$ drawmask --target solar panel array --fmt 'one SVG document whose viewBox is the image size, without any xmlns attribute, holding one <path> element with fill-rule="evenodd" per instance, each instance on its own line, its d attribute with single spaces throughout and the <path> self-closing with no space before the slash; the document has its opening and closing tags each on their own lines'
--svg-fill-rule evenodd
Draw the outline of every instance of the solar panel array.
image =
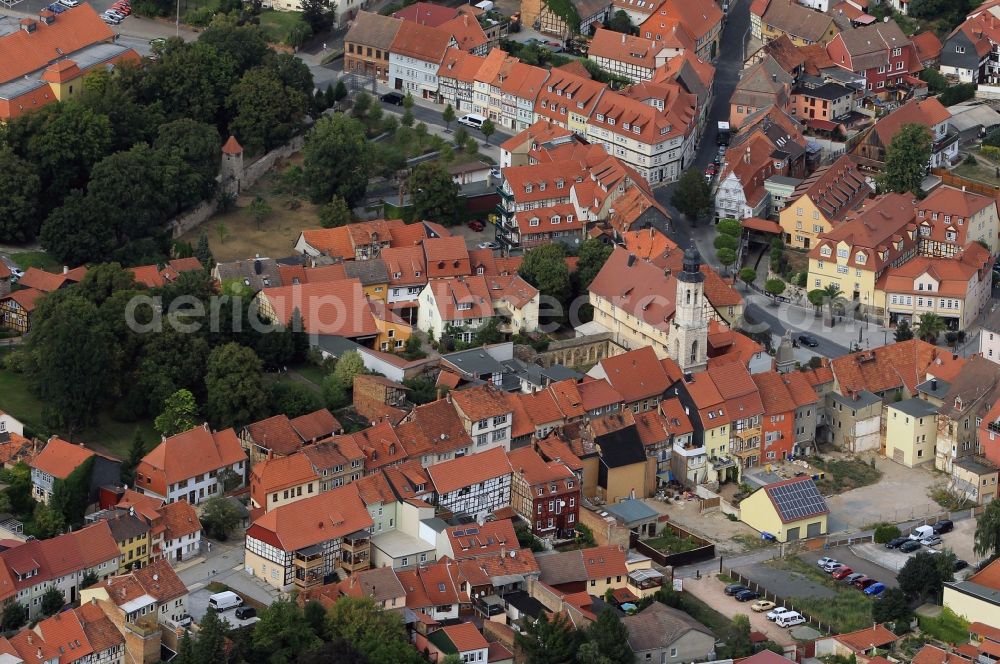
<svg viewBox="0 0 1000 664">
<path fill-rule="evenodd" d="M 793 521 L 827 512 L 826 503 L 812 481 L 802 481 L 766 489 L 774 501 L 779 511 L 786 520 Z"/>
</svg>

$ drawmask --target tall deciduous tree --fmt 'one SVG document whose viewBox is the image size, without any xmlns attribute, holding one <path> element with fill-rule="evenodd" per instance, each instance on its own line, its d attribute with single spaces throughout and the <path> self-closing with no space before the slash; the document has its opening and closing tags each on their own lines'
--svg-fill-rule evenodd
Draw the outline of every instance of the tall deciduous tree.
<svg viewBox="0 0 1000 664">
<path fill-rule="evenodd" d="M 977 519 L 974 541 L 974 549 L 976 554 L 985 557 L 1000 555 L 1000 500 L 988 503 L 983 513 Z"/>
<path fill-rule="evenodd" d="M 39 240 L 42 246 L 52 255 L 66 265 L 78 265 L 91 261 L 105 259 L 116 245 L 113 230 L 107 222 L 107 215 L 111 212 L 106 205 L 89 200 L 81 191 L 72 191 L 64 200 L 62 205 L 51 212 L 42 224 Z"/>
<path fill-rule="evenodd" d="M 897 577 L 899 588 L 909 597 L 915 599 L 936 598 L 940 595 L 944 582 L 951 580 L 952 574 L 950 570 L 946 574 L 935 558 L 946 554 L 932 554 L 921 551 L 910 558 L 900 570 Z M 954 558 L 948 561 L 949 565 L 953 564 Z"/>
<path fill-rule="evenodd" d="M 40 178 L 32 165 L 16 155 L 8 147 L 0 148 L 0 242 L 22 242 L 33 240 L 40 230 L 40 221 L 38 217 L 39 199 L 41 188 Z"/>
<path fill-rule="evenodd" d="M 247 71 L 232 90 L 228 102 L 233 115 L 230 129 L 250 151 L 265 151 L 276 147 L 287 141 L 300 127 L 310 104 L 310 99 L 305 93 L 285 84 L 275 71 L 265 66 Z"/>
<path fill-rule="evenodd" d="M 352 220 L 352 214 L 351 210 L 344 199 L 339 196 L 334 196 L 332 200 L 321 208 L 319 212 L 320 225 L 325 228 L 334 228 L 350 224 Z"/>
<path fill-rule="evenodd" d="M 451 104 L 449 102 L 446 106 L 442 114 L 442 118 L 446 123 L 446 129 L 450 130 L 450 123 L 456 119 L 456 114 Z"/>
<path fill-rule="evenodd" d="M 332 638 L 351 644 L 369 662 L 392 662 L 396 664 L 423 664 L 423 658 L 408 642 L 399 614 L 385 611 L 368 598 L 341 597 L 328 611 L 329 624 Z"/>
<path fill-rule="evenodd" d="M 613 247 L 592 237 L 582 243 L 579 250 L 576 274 L 579 291 L 586 290 L 590 285 L 612 253 Z"/>
<path fill-rule="evenodd" d="M 578 634 L 564 614 L 555 614 L 551 619 L 542 611 L 537 620 L 525 619 L 522 627 L 523 631 L 515 634 L 515 643 L 524 655 L 528 664 L 568 664 L 573 662 L 580 639 Z"/>
<path fill-rule="evenodd" d="M 309 184 L 310 199 L 315 203 L 322 203 L 331 200 L 334 195 L 341 196 L 351 208 L 362 201 L 368 184 L 369 152 L 362 124 L 342 114 L 333 114 L 321 118 L 308 136 L 303 150 L 305 179 Z"/>
<path fill-rule="evenodd" d="M 917 124 L 905 124 L 896 133 L 887 149 L 884 169 L 877 178 L 878 187 L 880 192 L 918 193 L 927 169 L 932 147 L 932 137 L 927 127 Z"/>
<path fill-rule="evenodd" d="M 203 506 L 200 519 L 208 535 L 213 538 L 223 541 L 227 539 L 229 534 L 235 529 L 239 522 L 239 514 L 231 500 L 222 496 L 215 496 L 206 501 Z"/>
<path fill-rule="evenodd" d="M 188 207 L 212 196 L 215 192 L 216 180 L 221 159 L 221 141 L 218 131 L 213 125 L 185 118 L 159 125 L 154 147 L 158 152 L 173 151 L 187 167 L 178 182 L 167 182 L 168 192 L 178 210 Z"/>
<path fill-rule="evenodd" d="M 180 389 L 167 398 L 164 404 L 163 411 L 155 418 L 154 425 L 157 431 L 162 435 L 168 437 L 191 429 L 198 424 L 197 405 L 193 394 L 188 389 Z"/>
<path fill-rule="evenodd" d="M 113 394 L 108 394 L 108 385 L 112 383 L 116 370 L 113 349 L 114 339 L 94 304 L 78 296 L 55 297 L 51 294 L 45 297 L 36 309 L 32 333 L 27 346 L 35 359 L 32 372 L 33 388 L 43 404 L 43 416 L 48 423 L 70 433 L 93 421 L 98 410 Z"/>
<path fill-rule="evenodd" d="M 630 664 L 634 662 L 635 656 L 628 642 L 628 630 L 614 611 L 606 606 L 598 616 L 597 620 L 590 624 L 586 632 L 586 641 L 591 647 L 592 659 L 584 662 L 596 664 Z"/>
<path fill-rule="evenodd" d="M 252 639 L 254 648 L 260 655 L 265 655 L 268 661 L 274 664 L 288 664 L 296 661 L 299 655 L 318 649 L 322 642 L 305 619 L 302 610 L 294 603 L 287 601 L 280 601 L 272 604 L 259 615 L 259 622 L 255 625 Z"/>
<path fill-rule="evenodd" d="M 712 201 L 709 187 L 701 173 L 696 169 L 692 168 L 687 170 L 683 173 L 671 198 L 671 203 L 683 214 L 693 220 L 705 212 L 711 207 Z"/>
<path fill-rule="evenodd" d="M 460 188 L 445 168 L 439 162 L 422 162 L 414 168 L 408 180 L 408 189 L 413 209 L 414 219 L 427 220 L 448 225 L 457 223 L 461 208 L 459 194 Z"/>
<path fill-rule="evenodd" d="M 191 664 L 227 664 L 229 660 L 226 648 L 226 641 L 227 629 L 225 624 L 214 610 L 208 610 L 199 624 L 200 628 L 197 639 L 194 644 Z"/>
<path fill-rule="evenodd" d="M 259 418 L 265 411 L 267 404 L 267 398 L 262 379 L 262 364 L 254 351 L 235 343 L 229 343 L 212 350 L 208 357 L 205 379 L 207 394 L 207 412 L 211 422 L 220 428 L 247 424 Z"/>
<path fill-rule="evenodd" d="M 484 136 L 485 140 L 488 146 L 490 137 L 495 133 L 496 129 L 495 125 L 491 119 L 487 118 L 483 123 L 480 130 Z"/>
<path fill-rule="evenodd" d="M 565 247 L 560 243 L 557 242 L 534 247 L 526 252 L 519 270 L 520 275 L 539 290 L 542 294 L 550 297 L 559 302 L 566 302 L 570 294 L 570 281 L 569 270 L 565 260 L 566 254 Z"/>
</svg>

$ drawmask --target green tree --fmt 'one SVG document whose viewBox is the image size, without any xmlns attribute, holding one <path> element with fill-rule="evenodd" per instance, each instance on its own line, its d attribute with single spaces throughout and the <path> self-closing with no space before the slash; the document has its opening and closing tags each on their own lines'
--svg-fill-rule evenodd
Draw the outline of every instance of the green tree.
<svg viewBox="0 0 1000 664">
<path fill-rule="evenodd" d="M 260 67 L 246 72 L 232 90 L 227 102 L 234 116 L 229 130 L 238 136 L 244 147 L 252 152 L 265 151 L 277 147 L 290 139 L 299 129 L 310 105 L 310 99 L 306 94 L 284 83 L 276 72 L 268 67 Z"/>
<path fill-rule="evenodd" d="M 736 262 L 737 258 L 736 252 L 732 249 L 723 247 L 716 252 L 716 259 L 726 268 L 728 268 Z"/>
<path fill-rule="evenodd" d="M 260 613 L 259 620 L 255 625 L 252 639 L 255 650 L 261 655 L 265 655 L 268 661 L 274 664 L 288 664 L 297 660 L 300 653 L 304 653 L 317 649 L 322 643 L 321 639 L 315 634 L 308 622 L 305 621 L 302 610 L 294 603 L 287 601 L 277 601 Z"/>
<path fill-rule="evenodd" d="M 900 342 L 907 341 L 914 338 L 914 334 L 908 321 L 904 319 L 898 322 L 893 336 L 896 342 Z"/>
<path fill-rule="evenodd" d="M 453 135 L 453 141 L 455 146 L 460 149 L 464 148 L 469 137 L 468 133 L 465 128 L 460 126 L 461 127 L 457 128 Z"/>
<path fill-rule="evenodd" d="M 314 635 L 322 640 L 328 640 L 329 636 L 329 627 L 327 621 L 326 610 L 321 602 L 314 600 L 307 600 L 303 608 L 303 619 L 308 624 Z"/>
<path fill-rule="evenodd" d="M 409 644 L 399 613 L 385 611 L 369 598 L 342 597 L 330 608 L 328 615 L 331 638 L 350 644 L 370 663 L 391 662 L 395 664 L 423 664 L 423 657 Z"/>
<path fill-rule="evenodd" d="M 450 125 L 456 118 L 456 114 L 452 105 L 448 103 L 445 108 L 442 114 L 442 118 L 446 123 L 446 129 L 450 131 Z"/>
<path fill-rule="evenodd" d="M 777 278 L 770 278 L 765 283 L 765 291 L 770 295 L 774 297 L 780 296 L 785 291 L 786 287 L 785 282 Z"/>
<path fill-rule="evenodd" d="M 412 171 L 407 185 L 415 219 L 433 221 L 447 225 L 458 223 L 461 210 L 460 188 L 442 164 L 432 161 L 419 163 Z"/>
<path fill-rule="evenodd" d="M 119 291 L 136 291 L 136 285 L 134 275 L 131 271 L 125 269 L 117 262 L 99 264 L 89 267 L 83 278 L 75 288 L 75 293 L 98 306 L 100 306 L 115 293 Z"/>
<path fill-rule="evenodd" d="M 886 158 L 884 168 L 877 178 L 879 192 L 915 193 L 920 193 L 920 185 L 926 172 L 931 154 L 932 140 L 931 134 L 925 126 L 917 124 L 905 124 L 896 133 L 886 151 Z"/>
<path fill-rule="evenodd" d="M 238 524 L 240 519 L 237 509 L 230 499 L 223 496 L 216 496 L 209 499 L 203 504 L 200 520 L 208 536 L 221 541 L 225 541 Z"/>
<path fill-rule="evenodd" d="M 944 582 L 951 579 L 951 573 L 946 577 L 935 558 L 944 554 L 932 554 L 922 550 L 910 558 L 900 570 L 897 576 L 898 586 L 909 598 L 922 601 L 927 598 L 936 598 L 940 595 Z"/>
<path fill-rule="evenodd" d="M 0 149 L 0 242 L 25 242 L 35 239 L 40 229 L 40 221 L 38 213 L 41 184 L 40 178 L 31 164 L 19 157 L 10 148 L 4 147 Z"/>
<path fill-rule="evenodd" d="M 45 250 L 63 263 L 69 265 L 79 265 L 87 262 L 105 259 L 115 247 L 115 239 L 111 228 L 105 221 L 105 212 L 107 208 L 88 199 L 82 191 L 72 191 L 64 200 L 61 206 L 54 209 L 42 223 L 39 240 Z"/>
<path fill-rule="evenodd" d="M 728 236 L 739 239 L 742 233 L 742 225 L 740 221 L 732 218 L 725 218 L 720 220 L 716 225 L 716 230 L 719 234 Z"/>
<path fill-rule="evenodd" d="M 116 374 L 114 340 L 96 305 L 78 296 L 63 296 L 60 292 L 59 297 L 47 296 L 41 300 L 34 312 L 33 329 L 26 346 L 34 359 L 32 371 L 33 389 L 43 404 L 43 417 L 50 425 L 71 433 L 94 421 L 98 409 L 111 397 L 108 388 Z"/>
<path fill-rule="evenodd" d="M 52 495 L 49 504 L 53 511 L 62 516 L 69 526 L 78 526 L 83 523 L 84 514 L 90 502 L 91 477 L 93 465 L 93 456 L 79 465 L 65 479 L 56 479 L 53 483 Z"/>
<path fill-rule="evenodd" d="M 634 26 L 628 14 L 624 10 L 618 9 L 611 17 L 607 24 L 607 28 L 616 32 L 627 34 L 631 34 L 634 30 Z"/>
<path fill-rule="evenodd" d="M 984 511 L 977 518 L 974 540 L 974 550 L 977 555 L 984 557 L 991 557 L 1000 554 L 1000 501 L 989 502 Z"/>
<path fill-rule="evenodd" d="M 740 270 L 739 275 L 740 280 L 744 282 L 748 287 L 755 282 L 757 277 L 757 273 L 755 269 L 747 267 Z"/>
<path fill-rule="evenodd" d="M 913 610 L 909 601 L 904 592 L 897 588 L 888 588 L 879 596 L 878 601 L 872 603 L 872 620 L 877 623 L 896 622 L 908 623 L 913 617 Z"/>
<path fill-rule="evenodd" d="M 6 471 L 4 479 L 7 485 L 3 492 L 14 513 L 19 516 L 30 516 L 37 504 L 32 497 L 32 482 L 29 468 L 22 460 Z"/>
<path fill-rule="evenodd" d="M 917 327 L 916 333 L 919 338 L 932 343 L 936 343 L 940 334 L 946 330 L 947 326 L 943 318 L 933 313 L 923 313 Z"/>
<path fill-rule="evenodd" d="M 247 208 L 250 216 L 259 230 L 266 219 L 273 211 L 271 207 L 261 196 L 257 196 Z"/>
<path fill-rule="evenodd" d="M 268 397 L 270 406 L 270 412 L 286 414 L 291 419 L 322 409 L 323 405 L 317 392 L 313 389 L 303 384 L 296 382 L 279 381 L 270 384 Z"/>
<path fill-rule="evenodd" d="M 138 464 L 145 455 L 146 449 L 145 442 L 142 437 L 141 430 L 137 427 L 134 433 L 133 439 L 130 445 L 126 459 L 122 462 L 120 470 L 120 478 L 122 483 L 127 486 L 133 486 L 135 483 L 135 470 Z"/>
<path fill-rule="evenodd" d="M 324 30 L 330 26 L 331 22 L 329 14 L 329 6 L 327 0 L 304 0 L 301 5 L 302 9 L 302 18 L 309 27 L 312 33 L 318 33 Z"/>
<path fill-rule="evenodd" d="M 884 524 L 877 527 L 874 532 L 873 538 L 875 542 L 883 544 L 901 536 L 900 528 L 892 524 Z"/>
<path fill-rule="evenodd" d="M 415 118 L 413 113 L 411 109 L 407 108 L 404 111 L 402 116 L 400 120 L 401 125 L 408 128 L 412 128 L 415 122 Z"/>
<path fill-rule="evenodd" d="M 434 401 L 438 398 L 438 390 L 433 380 L 419 376 L 414 378 L 404 379 L 403 383 L 409 390 L 407 397 L 408 401 L 417 405 L 428 403 Z"/>
<path fill-rule="evenodd" d="M 207 610 L 199 625 L 200 629 L 192 651 L 192 664 L 227 664 L 228 660 L 226 645 L 227 631 L 226 625 L 214 610 Z"/>
<path fill-rule="evenodd" d="M 613 250 L 612 246 L 604 243 L 597 239 L 592 238 L 584 241 L 580 246 L 575 276 L 578 286 L 577 290 L 581 292 L 586 290 L 600 271 L 611 254 Z"/>
<path fill-rule="evenodd" d="M 63 533 L 66 528 L 66 523 L 62 514 L 48 505 L 40 503 L 36 505 L 33 515 L 33 528 L 31 534 L 40 539 L 49 539 Z"/>
<path fill-rule="evenodd" d="M 569 270 L 565 260 L 566 254 L 565 247 L 560 243 L 557 242 L 538 246 L 526 251 L 518 271 L 521 277 L 534 286 L 544 295 L 550 297 L 557 302 L 567 302 L 571 293 L 571 284 Z"/>
<path fill-rule="evenodd" d="M 422 350 L 422 344 L 421 337 L 416 334 L 411 334 L 405 344 L 403 355 L 405 359 L 410 360 L 423 359 L 427 354 Z"/>
<path fill-rule="evenodd" d="M 671 198 L 671 202 L 679 211 L 690 219 L 695 220 L 710 209 L 712 202 L 710 189 L 703 176 L 697 169 L 692 168 L 685 171 L 681 176 Z"/>
<path fill-rule="evenodd" d="M 43 595 L 41 599 L 41 608 L 44 615 L 49 616 L 54 615 L 60 611 L 66 602 L 63 592 L 57 588 L 51 586 Z"/>
<path fill-rule="evenodd" d="M 822 289 L 815 289 L 807 292 L 807 298 L 812 305 L 816 308 L 816 315 L 818 316 L 825 301 L 825 291 Z"/>
<path fill-rule="evenodd" d="M 207 233 L 203 231 L 199 234 L 195 250 L 195 255 L 206 270 L 211 270 L 215 265 L 215 260 L 210 247 Z"/>
<path fill-rule="evenodd" d="M 587 643 L 593 647 L 593 655 L 592 659 L 580 661 L 596 664 L 630 664 L 634 663 L 635 656 L 628 643 L 628 630 L 613 609 L 606 606 L 598 616 L 597 620 L 591 623 L 587 629 L 585 637 Z"/>
<path fill-rule="evenodd" d="M 331 375 L 347 389 L 352 389 L 355 376 L 365 373 L 365 369 L 363 359 L 358 351 L 352 351 L 342 355 L 338 360 Z"/>
<path fill-rule="evenodd" d="M 565 614 L 559 613 L 549 618 L 547 612 L 541 612 L 538 619 L 533 621 L 527 617 L 522 620 L 522 632 L 515 633 L 515 643 L 526 659 L 526 664 L 568 664 L 574 661 L 574 656 L 580 641 L 579 635 L 570 623 Z"/>
<path fill-rule="evenodd" d="M 198 417 L 197 406 L 194 395 L 188 390 L 182 388 L 168 397 L 164 403 L 163 410 L 155 419 L 154 426 L 161 435 L 168 437 L 194 428 L 198 423 Z"/>
<path fill-rule="evenodd" d="M 221 140 L 217 128 L 210 124 L 182 118 L 159 126 L 153 147 L 158 152 L 173 152 L 186 167 L 175 180 L 166 183 L 176 211 L 195 205 L 202 200 L 210 199 L 216 191 L 216 180 L 221 160 Z"/>
<path fill-rule="evenodd" d="M 334 228 L 347 225 L 352 222 L 352 214 L 351 210 L 344 199 L 339 196 L 334 196 L 332 200 L 320 208 L 319 215 L 321 226 L 325 228 Z"/>
<path fill-rule="evenodd" d="M 962 83 L 955 85 L 951 85 L 944 90 L 939 96 L 938 101 L 945 106 L 952 106 L 973 98 L 977 87 L 977 83 Z"/>
<path fill-rule="evenodd" d="M 27 623 L 29 614 L 27 607 L 17 601 L 12 601 L 4 607 L 2 615 L 2 625 L 4 630 L 9 631 L 17 630 Z"/>
<path fill-rule="evenodd" d="M 829 314 L 829 325 L 833 324 L 835 313 L 842 310 L 845 304 L 845 300 L 843 296 L 843 292 L 837 283 L 829 283 L 823 290 L 823 299 L 827 306 Z"/>
<path fill-rule="evenodd" d="M 487 118 L 479 129 L 484 136 L 486 144 L 489 144 L 489 140 L 491 136 L 495 133 L 496 129 L 495 125 L 491 119 Z"/>
<path fill-rule="evenodd" d="M 727 249 L 735 251 L 738 245 L 738 240 L 733 236 L 725 234 L 718 234 L 713 241 L 713 246 L 718 250 Z"/>
<path fill-rule="evenodd" d="M 348 92 L 343 80 L 339 79 L 335 88 L 334 89 L 332 97 L 334 102 L 338 102 L 347 97 Z"/>
<path fill-rule="evenodd" d="M 210 421 L 220 428 L 243 425 L 259 419 L 265 411 L 267 402 L 266 392 L 263 385 L 261 361 L 253 350 L 234 343 L 229 343 L 212 350 L 208 357 L 205 378 L 207 397 L 206 411 Z"/>
<path fill-rule="evenodd" d="M 364 133 L 364 128 L 358 121 L 341 114 L 331 114 L 320 119 L 307 137 L 303 151 L 303 163 L 305 179 L 309 184 L 310 198 L 315 204 L 330 201 L 334 195 L 341 196 L 351 208 L 361 202 L 367 189 L 370 151 Z"/>
</svg>

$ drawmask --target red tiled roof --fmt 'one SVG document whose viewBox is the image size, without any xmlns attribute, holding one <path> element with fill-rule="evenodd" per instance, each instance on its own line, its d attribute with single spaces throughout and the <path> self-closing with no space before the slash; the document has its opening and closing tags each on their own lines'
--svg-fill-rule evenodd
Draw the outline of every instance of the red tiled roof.
<svg viewBox="0 0 1000 664">
<path fill-rule="evenodd" d="M 330 436 L 343 431 L 343 427 L 328 409 L 323 408 L 319 410 L 296 417 L 290 421 L 291 426 L 303 440 L 308 441 Z"/>
<path fill-rule="evenodd" d="M 473 422 L 505 414 L 510 412 L 508 403 L 503 392 L 491 385 L 487 384 L 449 393 L 449 397 L 464 416 Z"/>
<path fill-rule="evenodd" d="M 360 280 L 349 279 L 340 282 L 313 283 L 267 288 L 258 295 L 274 313 L 274 320 L 281 322 L 290 320 L 295 309 L 299 310 L 305 331 L 310 334 L 336 335 L 348 338 L 375 336 L 379 331 Z"/>
<path fill-rule="evenodd" d="M 913 395 L 917 385 L 925 380 L 928 373 L 937 373 L 942 370 L 947 371 L 949 365 L 955 364 L 951 353 L 918 339 L 913 339 L 839 357 L 831 361 L 831 369 L 841 394 L 846 395 L 864 390 L 877 394 L 904 388 Z M 943 379 L 948 379 L 943 375 L 938 375 Z"/>
<path fill-rule="evenodd" d="M 630 403 L 653 397 L 660 397 L 670 385 L 669 379 L 651 347 L 646 346 L 601 360 L 600 365 L 609 383 L 621 395 L 624 402 Z"/>
<path fill-rule="evenodd" d="M 441 28 L 436 28 L 429 25 L 415 23 L 405 19 L 393 40 L 390 52 L 428 62 L 441 63 L 452 37 L 451 33 Z"/>
<path fill-rule="evenodd" d="M 152 490 L 160 496 L 167 496 L 168 486 L 246 460 L 246 455 L 235 433 L 231 428 L 216 432 L 210 431 L 207 426 L 199 426 L 166 439 L 144 457 L 136 469 L 136 481 L 139 488 Z"/>
<path fill-rule="evenodd" d="M 65 479 L 75 470 L 87 460 L 96 455 L 93 451 L 88 449 L 81 444 L 73 444 L 54 436 L 50 438 L 44 449 L 29 463 L 30 467 L 37 469 L 58 479 Z"/>
<path fill-rule="evenodd" d="M 488 39 L 477 19 L 467 14 L 462 14 L 440 25 L 440 29 L 450 33 L 457 43 L 460 50 L 467 51 L 472 51 L 486 44 Z"/>
<path fill-rule="evenodd" d="M 246 432 L 254 444 L 271 451 L 280 456 L 288 456 L 302 448 L 302 440 L 292 426 L 290 421 L 286 415 L 279 414 L 246 426 Z"/>
<path fill-rule="evenodd" d="M 438 494 L 450 493 L 460 488 L 502 476 L 511 472 L 511 467 L 506 454 L 502 448 L 493 448 L 482 452 L 457 458 L 430 466 L 427 470 Z"/>
<path fill-rule="evenodd" d="M 259 461 L 253 467 L 250 474 L 251 495 L 260 506 L 265 506 L 267 494 L 283 489 L 301 485 L 318 479 L 311 463 L 305 455 L 300 453 L 284 457 L 280 457 Z"/>
<path fill-rule="evenodd" d="M 456 560 L 474 559 L 489 555 L 495 555 L 504 551 L 515 551 L 519 546 L 512 522 L 508 519 L 501 519 L 480 525 L 466 526 L 453 526 L 446 529 L 446 534 L 451 545 L 452 554 Z"/>
<path fill-rule="evenodd" d="M 438 27 L 455 18 L 458 14 L 458 9 L 428 2 L 417 2 L 393 13 L 392 17 L 406 21 L 432 27 Z"/>
<path fill-rule="evenodd" d="M 495 314 L 487 282 L 483 276 L 471 276 L 430 281 L 429 285 L 436 305 L 442 320 L 451 321 L 469 318 L 491 318 Z M 466 309 L 459 309 L 459 305 L 471 305 Z"/>
<path fill-rule="evenodd" d="M 168 541 L 178 539 L 201 531 L 202 527 L 194 507 L 185 500 L 180 500 L 165 504 L 158 510 L 163 520 L 164 532 L 164 539 Z"/>
<path fill-rule="evenodd" d="M 458 624 L 448 625 L 442 628 L 442 629 L 459 653 L 471 651 L 488 649 L 489 645 L 487 641 L 473 623 L 469 622 L 464 622 Z"/>
<path fill-rule="evenodd" d="M 373 522 L 359 495 L 356 483 L 351 483 L 303 500 L 275 508 L 257 519 L 247 531 L 247 537 L 261 540 L 288 552 L 343 537 L 356 531 L 369 528 Z"/>
<path fill-rule="evenodd" d="M 930 129 L 934 126 L 949 119 L 952 115 L 940 102 L 936 97 L 929 97 L 924 100 L 912 99 L 876 123 L 874 129 L 883 147 L 888 147 L 892 139 L 904 124 L 917 124 L 922 125 Z"/>
<path fill-rule="evenodd" d="M 879 624 L 872 627 L 848 633 L 835 636 L 836 639 L 853 650 L 860 652 L 868 651 L 874 647 L 883 647 L 889 644 L 893 643 L 899 639 L 893 632 L 882 625 Z"/>
<path fill-rule="evenodd" d="M 555 483 L 563 490 L 565 481 L 575 479 L 574 473 L 566 464 L 555 461 L 545 461 L 539 453 L 529 446 L 512 451 L 508 455 L 510 466 L 513 471 L 523 477 L 524 481 L 531 486 Z"/>
</svg>

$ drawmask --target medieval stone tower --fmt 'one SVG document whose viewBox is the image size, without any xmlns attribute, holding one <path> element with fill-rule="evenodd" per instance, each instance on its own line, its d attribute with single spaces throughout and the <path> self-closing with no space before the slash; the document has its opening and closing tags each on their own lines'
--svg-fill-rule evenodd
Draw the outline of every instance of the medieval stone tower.
<svg viewBox="0 0 1000 664">
<path fill-rule="evenodd" d="M 707 364 L 707 340 L 708 324 L 703 300 L 704 296 L 704 274 L 700 271 L 701 258 L 697 249 L 693 245 L 684 252 L 682 270 L 677 276 L 677 286 L 676 305 L 674 317 L 674 339 L 673 348 L 675 359 L 684 373 L 703 370 Z"/>
<path fill-rule="evenodd" d="M 243 149 L 234 136 L 230 136 L 226 143 L 222 147 L 221 178 L 222 190 L 236 196 L 240 195 L 242 182 L 244 176 Z"/>
</svg>

